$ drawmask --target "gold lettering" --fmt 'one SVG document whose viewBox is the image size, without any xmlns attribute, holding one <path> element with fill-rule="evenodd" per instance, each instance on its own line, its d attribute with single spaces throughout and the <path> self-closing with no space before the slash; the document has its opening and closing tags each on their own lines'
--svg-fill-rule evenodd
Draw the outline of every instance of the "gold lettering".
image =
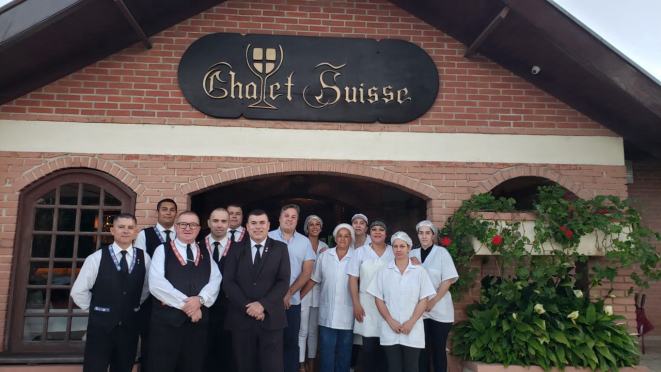
<svg viewBox="0 0 661 372">
<path fill-rule="evenodd" d="M 226 98 L 228 94 L 227 90 L 221 87 L 216 86 L 215 82 L 216 80 L 220 83 L 225 83 L 227 82 L 221 79 L 222 70 L 221 72 L 221 66 L 228 66 L 231 72 L 231 67 L 228 63 L 224 62 L 220 62 L 210 67 L 208 71 L 205 75 L 203 79 L 203 89 L 208 96 L 215 99 L 221 99 Z M 219 90 L 221 93 L 221 95 L 214 94 L 214 90 Z"/>
<path fill-rule="evenodd" d="M 278 91 L 280 88 L 280 84 L 276 82 L 276 83 L 273 84 L 269 86 L 270 93 L 269 96 L 272 101 L 273 101 L 280 96 L 282 96 L 282 94 L 274 94 L 274 91 Z"/>
<path fill-rule="evenodd" d="M 374 86 L 369 89 L 368 90 L 368 103 L 369 101 L 372 105 L 373 104 L 379 100 L 378 94 L 377 92 L 378 88 Z"/>
<path fill-rule="evenodd" d="M 353 97 L 350 98 L 350 89 L 349 87 L 345 87 L 345 101 L 348 103 L 356 103 L 357 101 L 357 96 L 356 98 L 357 92 L 357 91 L 356 87 L 352 87 L 351 89 L 353 92 Z"/>
<path fill-rule="evenodd" d="M 364 101 L 364 85 L 365 84 L 361 83 L 359 89 L 360 102 L 362 103 L 366 103 Z"/>
<path fill-rule="evenodd" d="M 384 96 L 383 100 L 386 104 L 393 100 L 394 98 L 394 94 L 391 92 L 392 86 L 387 86 L 382 89 L 382 92 L 385 97 Z M 390 98 L 385 98 L 388 97 Z"/>
<path fill-rule="evenodd" d="M 255 83 L 253 82 L 252 82 L 246 85 L 246 98 L 249 99 L 257 99 L 257 87 Z M 252 94 L 251 92 L 252 89 Z"/>
<path fill-rule="evenodd" d="M 238 87 L 238 97 L 239 99 L 243 99 L 242 91 L 243 87 L 243 84 L 235 81 L 235 76 L 236 74 L 232 71 L 230 71 L 229 74 L 231 78 L 230 89 L 230 97 L 233 99 L 237 98 L 236 97 L 235 92 L 235 88 Z"/>
<path fill-rule="evenodd" d="M 402 100 L 402 92 L 404 97 L 408 95 L 408 89 L 406 88 L 402 88 L 404 89 L 399 89 L 397 92 L 397 100 L 399 104 L 401 104 L 405 101 L 407 100 L 411 101 L 412 100 L 411 97 L 406 97 L 406 98 Z"/>
<path fill-rule="evenodd" d="M 337 77 L 341 75 L 341 73 L 333 70 L 324 70 L 319 76 L 319 80 L 321 87 L 320 93 L 314 97 L 315 99 L 320 105 L 315 106 L 310 104 L 307 100 L 306 95 L 306 91 L 309 86 L 306 86 L 303 91 L 303 98 L 307 105 L 313 108 L 322 108 L 331 105 L 333 105 L 339 101 L 341 97 L 341 91 L 339 87 L 332 85 L 327 84 L 324 80 L 324 76 L 326 73 L 330 73 L 333 75 L 332 79 L 335 84 Z M 332 102 L 329 97 L 326 102 L 322 103 L 322 99 L 324 98 L 324 90 L 326 89 L 332 90 L 335 94 L 335 98 Z M 336 70 L 343 68 L 346 64 L 338 66 L 334 66 L 329 63 L 325 62 L 317 65 L 315 68 L 322 66 L 328 66 Z"/>
<path fill-rule="evenodd" d="M 288 101 L 290 101 L 292 100 L 291 91 L 293 89 L 291 89 L 294 85 L 292 82 L 292 77 L 294 73 L 293 71 L 288 77 L 286 82 L 285 85 L 287 88 L 287 97 Z"/>
</svg>

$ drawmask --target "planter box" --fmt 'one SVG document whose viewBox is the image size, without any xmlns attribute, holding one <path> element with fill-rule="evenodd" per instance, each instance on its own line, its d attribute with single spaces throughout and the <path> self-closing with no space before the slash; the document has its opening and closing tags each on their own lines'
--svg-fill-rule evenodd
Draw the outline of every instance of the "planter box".
<svg viewBox="0 0 661 372">
<path fill-rule="evenodd" d="M 482 220 L 493 221 L 502 226 L 506 226 L 507 223 L 518 222 L 522 223 L 519 229 L 520 233 L 533 241 L 535 236 L 534 228 L 535 226 L 536 216 L 530 213 L 507 213 L 485 212 L 476 212 L 476 216 L 482 215 Z M 583 236 L 577 249 L 579 253 L 589 256 L 603 256 L 605 252 L 598 243 L 604 241 L 604 234 L 598 233 Z M 549 255 L 552 249 L 561 247 L 560 244 L 550 241 L 542 245 L 542 253 L 533 252 L 532 245 L 528 246 L 528 251 L 536 255 Z M 473 246 L 477 255 L 494 255 L 490 250 L 476 239 L 473 237 Z M 625 239 L 626 235 L 622 233 L 619 238 Z"/>
<path fill-rule="evenodd" d="M 546 372 L 540 366 L 519 366 L 511 365 L 506 368 L 501 364 L 490 364 L 475 362 L 463 361 L 463 372 Z M 648 372 L 648 368 L 645 366 L 637 366 L 635 367 L 628 367 L 619 369 L 620 372 Z M 565 372 L 592 372 L 593 370 L 589 368 L 575 368 L 569 366 L 565 368 Z M 553 368 L 551 372 L 561 372 L 559 369 Z"/>
</svg>

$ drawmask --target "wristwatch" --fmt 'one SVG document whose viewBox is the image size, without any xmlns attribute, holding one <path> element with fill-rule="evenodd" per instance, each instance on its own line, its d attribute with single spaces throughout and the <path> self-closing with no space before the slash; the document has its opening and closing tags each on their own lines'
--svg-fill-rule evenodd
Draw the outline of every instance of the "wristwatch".
<svg viewBox="0 0 661 372">
<path fill-rule="evenodd" d="M 290 289 L 290 292 L 292 296 L 296 293 L 295 292 L 293 289 Z"/>
<path fill-rule="evenodd" d="M 205 300 L 202 296 L 198 296 L 199 298 L 200 304 L 203 305 L 205 304 Z"/>
</svg>

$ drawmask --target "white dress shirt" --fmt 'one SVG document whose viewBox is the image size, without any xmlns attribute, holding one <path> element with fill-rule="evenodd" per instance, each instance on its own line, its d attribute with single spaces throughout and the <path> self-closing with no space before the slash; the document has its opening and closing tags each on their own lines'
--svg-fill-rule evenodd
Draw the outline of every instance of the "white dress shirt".
<svg viewBox="0 0 661 372">
<path fill-rule="evenodd" d="M 231 231 L 235 230 L 234 237 L 234 241 L 237 242 L 241 236 L 242 232 L 243 234 L 244 227 L 240 226 L 238 228 L 234 229 L 228 229 L 228 236 L 231 236 Z"/>
<path fill-rule="evenodd" d="M 200 247 L 203 248 L 208 248 L 213 258 L 213 253 L 215 249 L 215 242 L 219 242 L 219 247 L 218 245 L 219 253 L 219 258 L 222 258 L 225 251 L 227 247 L 227 244 L 229 240 L 229 234 L 219 241 L 216 241 L 211 234 L 207 235 L 207 236 L 204 241 L 206 244 L 207 240 L 209 244 L 209 247 Z"/>
<path fill-rule="evenodd" d="M 434 244 L 422 265 L 427 271 L 433 286 L 437 291 L 443 281 L 452 280 L 452 283 L 456 282 L 459 276 L 449 252 L 443 247 Z M 423 313 L 423 319 L 432 319 L 439 322 L 450 323 L 454 323 L 454 308 L 450 291 L 448 291 L 442 299 L 435 305 L 431 311 Z M 416 257 L 421 261 L 421 248 L 410 250 L 409 257 Z M 437 296 L 430 296 L 430 300 Z"/>
<path fill-rule="evenodd" d="M 108 247 L 103 247 L 90 255 L 86 258 L 82 267 L 72 287 L 70 295 L 78 307 L 87 312 L 91 302 L 92 294 L 91 290 L 94 286 L 98 275 L 99 267 L 102 257 L 102 250 Z M 144 254 L 145 262 L 145 278 L 140 301 L 141 305 L 149 295 L 149 286 L 148 279 L 151 259 L 148 254 Z M 122 249 L 117 244 L 112 244 L 112 249 L 119 263 L 123 256 L 121 254 Z M 130 246 L 127 250 L 126 258 L 129 268 L 133 260 L 134 251 L 134 247 Z"/>
<path fill-rule="evenodd" d="M 312 280 L 320 284 L 321 287 L 319 305 L 319 325 L 333 329 L 346 330 L 352 330 L 354 325 L 353 308 L 353 304 L 348 284 L 347 268 L 352 256 L 353 250 L 349 249 L 345 256 L 340 261 L 335 248 L 327 249 L 318 256 L 312 276 Z"/>
<path fill-rule="evenodd" d="M 403 274 L 399 271 L 394 260 L 380 270 L 368 288 L 368 292 L 377 298 L 381 299 L 385 304 L 391 317 L 402 324 L 410 319 L 419 301 L 436 293 L 428 274 L 426 270 L 420 266 L 411 264 L 410 260 Z M 380 344 L 385 346 L 400 345 L 416 348 L 425 348 L 425 340 L 423 320 L 421 316 L 416 322 L 408 335 L 401 333 L 397 334 L 392 330 L 387 322 L 382 317 L 380 324 Z"/>
<path fill-rule="evenodd" d="M 256 254 L 258 250 L 256 247 L 257 243 L 258 244 L 262 246 L 259 248 L 260 257 L 263 257 L 264 247 L 266 239 L 265 239 L 261 242 L 256 242 L 251 239 L 251 250 L 253 265 L 254 263 Z"/>
<path fill-rule="evenodd" d="M 141 230 L 138 235 L 133 246 L 141 249 L 146 252 L 146 240 L 145 231 Z M 166 241 L 166 237 L 165 228 L 157 222 L 156 227 L 160 234 L 162 239 L 162 243 Z M 170 238 L 173 242 L 176 238 L 176 234 L 174 230 L 174 225 L 170 229 Z M 152 228 L 154 227 L 149 227 Z"/>
<path fill-rule="evenodd" d="M 164 245 L 160 245 L 156 249 L 152 258 L 152 263 L 149 274 L 150 278 L 149 285 L 150 292 L 159 300 L 174 308 L 181 309 L 185 304 L 184 299 L 188 298 L 185 294 L 175 288 L 165 277 L 165 258 Z M 201 290 L 198 295 L 204 298 L 204 306 L 211 307 L 216 300 L 219 293 L 222 276 L 217 265 L 212 263 L 213 260 L 210 256 L 208 262 L 211 268 L 209 281 Z M 175 239 L 174 241 L 176 249 L 183 258 L 187 258 L 187 244 Z M 193 260 L 197 259 L 197 248 L 195 242 L 191 246 L 193 254 Z M 206 247 L 199 247 L 202 251 L 206 250 Z M 168 245 L 167 249 L 172 249 Z"/>
<path fill-rule="evenodd" d="M 317 258 L 310 241 L 307 237 L 295 231 L 289 242 L 285 239 L 280 228 L 279 228 L 268 233 L 269 237 L 287 244 L 288 248 L 290 263 L 290 267 L 291 273 L 289 286 L 291 287 L 302 273 L 303 269 L 303 263 L 306 261 L 313 261 Z M 293 294 L 290 300 L 290 305 L 300 305 L 300 290 Z"/>
</svg>

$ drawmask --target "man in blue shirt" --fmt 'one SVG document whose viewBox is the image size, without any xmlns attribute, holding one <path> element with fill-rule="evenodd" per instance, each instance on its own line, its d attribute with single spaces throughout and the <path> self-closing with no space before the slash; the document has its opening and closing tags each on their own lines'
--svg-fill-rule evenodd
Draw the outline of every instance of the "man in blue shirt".
<svg viewBox="0 0 661 372">
<path fill-rule="evenodd" d="M 288 247 L 291 269 L 290 288 L 283 300 L 286 311 L 288 327 L 283 331 L 284 367 L 284 372 L 297 372 L 299 354 L 298 337 L 300 326 L 301 306 L 300 291 L 310 279 L 316 257 L 309 239 L 296 231 L 300 209 L 296 204 L 282 206 L 279 219 L 280 227 L 268 233 L 270 238 L 286 243 Z"/>
</svg>

